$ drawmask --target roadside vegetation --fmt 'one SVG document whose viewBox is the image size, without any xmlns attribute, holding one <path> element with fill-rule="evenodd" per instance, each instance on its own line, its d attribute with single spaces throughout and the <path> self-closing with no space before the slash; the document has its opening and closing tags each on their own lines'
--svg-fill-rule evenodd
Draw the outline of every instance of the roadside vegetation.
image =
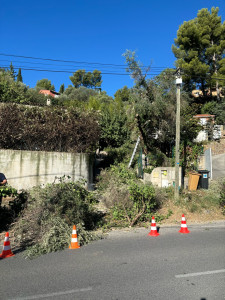
<svg viewBox="0 0 225 300">
<path fill-rule="evenodd" d="M 34 258 L 43 254 L 68 248 L 71 241 L 72 227 L 76 223 L 79 244 L 82 246 L 92 241 L 104 238 L 104 234 L 113 228 L 146 227 L 150 227 L 153 215 L 158 225 L 169 224 L 180 224 L 182 214 L 185 214 L 189 223 L 213 221 L 225 219 L 225 178 L 211 183 L 208 190 L 187 191 L 182 190 L 179 201 L 174 200 L 174 188 L 158 188 L 148 184 L 143 184 L 134 171 L 128 170 L 124 163 L 112 166 L 101 174 L 96 191 L 92 192 L 86 190 L 82 182 L 71 182 L 69 178 L 61 178 L 59 183 L 48 184 L 44 187 L 37 186 L 29 190 L 18 193 L 13 188 L 12 193 L 3 193 L 4 197 L 11 195 L 11 200 L 8 205 L 0 207 L 0 215 L 1 221 L 0 232 L 10 231 L 11 240 L 16 251 L 23 251 L 23 255 L 28 258 Z"/>
<path fill-rule="evenodd" d="M 76 223 L 80 246 L 94 240 L 101 238 L 101 236 L 93 232 L 101 218 L 101 213 L 93 209 L 97 201 L 93 193 L 87 191 L 82 182 L 72 182 L 67 178 L 60 178 L 60 182 L 56 183 L 48 184 L 44 187 L 38 186 L 33 188 L 28 191 L 23 191 L 15 196 L 9 204 L 8 208 L 2 206 L 0 210 L 2 223 L 1 224 L 1 230 L 6 230 L 10 227 L 13 237 L 14 247 L 25 251 L 25 256 L 33 258 L 39 255 L 54 251 L 65 249 L 71 241 L 72 227 Z"/>
<path fill-rule="evenodd" d="M 0 190 L 3 200 L 0 209 L 0 232 L 10 231 L 15 246 L 20 250 L 25 250 L 25 256 L 31 258 L 43 254 L 67 248 L 70 242 L 73 224 L 77 226 L 78 238 L 81 245 L 102 237 L 102 232 L 115 228 L 139 226 L 149 226 L 153 215 L 159 224 L 180 222 L 181 213 L 187 213 L 190 221 L 214 219 L 215 214 L 221 219 L 225 213 L 225 179 L 211 183 L 209 189 L 193 191 L 181 190 L 179 201 L 174 200 L 174 187 L 158 188 L 150 184 L 144 184 L 140 170 L 140 162 L 143 153 L 149 163 L 143 172 L 151 173 L 154 168 L 160 166 L 171 167 L 175 165 L 176 98 L 175 69 L 165 69 L 156 77 L 150 79 L 147 75 L 150 68 L 144 68 L 134 51 L 127 50 L 124 54 L 127 71 L 134 80 L 133 88 L 123 87 L 118 89 L 113 98 L 101 90 L 102 78 L 100 70 L 89 71 L 77 70 L 70 78 L 72 84 L 66 88 L 62 83 L 59 98 L 50 97 L 51 105 L 47 106 L 46 97 L 38 92 L 42 89 L 55 90 L 54 84 L 48 79 L 40 79 L 33 89 L 23 83 L 21 68 L 16 74 L 12 62 L 9 69 L 0 68 L 0 148 L 5 149 L 44 151 L 85 152 L 95 154 L 99 162 L 100 175 L 95 178 L 95 192 L 86 191 L 82 182 L 71 182 L 69 178 L 60 178 L 60 182 L 48 184 L 44 187 L 38 186 L 26 191 L 17 191 L 8 185 Z M 183 176 L 198 168 L 198 158 L 205 146 L 194 141 L 202 127 L 193 116 L 202 113 L 215 114 L 215 124 L 225 125 L 225 61 L 224 57 L 225 23 L 221 22 L 217 7 L 211 10 L 201 9 L 195 19 L 185 22 L 179 28 L 172 50 L 176 58 L 176 66 L 181 68 L 184 83 L 181 92 L 181 130 L 180 163 L 183 169 Z M 138 137 L 140 137 L 140 145 L 129 169 L 128 165 Z M 213 138 L 212 131 L 212 122 L 208 127 L 209 140 Z M 192 90 L 202 91 L 198 97 L 193 96 Z M 8 205 L 3 205 L 6 197 L 10 198 Z"/>
</svg>

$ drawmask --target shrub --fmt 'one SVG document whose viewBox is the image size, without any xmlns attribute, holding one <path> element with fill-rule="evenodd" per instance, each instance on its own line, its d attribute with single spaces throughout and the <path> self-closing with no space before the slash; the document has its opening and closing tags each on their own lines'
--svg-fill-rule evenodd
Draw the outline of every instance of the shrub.
<svg viewBox="0 0 225 300">
<path fill-rule="evenodd" d="M 103 173 L 99 182 L 98 185 L 102 200 L 106 207 L 108 208 L 109 212 L 107 216 L 107 221 L 109 226 L 133 226 L 138 223 L 148 220 L 150 218 L 153 211 L 156 206 L 155 195 L 155 191 L 152 185 L 146 185 L 139 181 L 135 173 L 132 169 L 128 169 L 126 165 L 122 164 L 118 164 L 120 165 L 113 166 L 108 170 Z"/>
<path fill-rule="evenodd" d="M 118 189 L 116 193 L 114 192 L 113 197 L 115 194 L 114 202 L 110 208 L 110 212 L 108 216 L 108 221 L 111 226 L 129 226 L 131 227 L 138 223 L 148 221 L 151 217 L 155 207 L 156 207 L 155 197 L 155 192 L 153 186 L 149 185 L 145 185 L 141 183 L 138 184 L 132 181 L 129 186 L 123 186 L 123 188 Z"/>
<path fill-rule="evenodd" d="M 155 197 L 155 191 L 152 185 L 139 184 L 135 183 L 131 183 L 130 187 L 129 185 L 130 203 L 133 206 L 127 207 L 129 208 L 124 207 L 124 211 L 128 220 L 130 224 L 128 225 L 133 226 L 138 220 L 144 221 L 148 220 L 151 216 L 152 212 L 152 209 L 156 206 Z"/>
<path fill-rule="evenodd" d="M 0 200 L 2 200 L 2 197 L 10 197 L 11 201 L 8 202 L 8 206 L 2 206 L 1 201 L 0 202 L 0 221 L 1 219 L 0 226 L 0 232 L 2 231 L 6 231 L 8 230 L 11 223 L 15 222 L 16 219 L 24 208 L 26 204 L 27 199 L 27 195 L 25 191 L 21 191 L 19 194 L 16 189 L 8 185 L 6 186 L 1 186 L 0 191 Z"/>
</svg>

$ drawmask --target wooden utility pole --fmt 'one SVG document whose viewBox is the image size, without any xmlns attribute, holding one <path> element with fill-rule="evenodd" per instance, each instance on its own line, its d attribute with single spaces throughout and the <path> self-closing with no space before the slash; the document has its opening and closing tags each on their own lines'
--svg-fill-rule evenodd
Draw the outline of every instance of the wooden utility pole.
<svg viewBox="0 0 225 300">
<path fill-rule="evenodd" d="M 182 81 L 181 75 L 180 72 L 180 68 L 178 68 L 176 74 L 176 86 L 177 90 L 176 95 L 176 135 L 176 143 L 175 148 L 176 146 L 175 161 L 175 199 L 179 200 L 179 160 L 180 142 L 180 92 Z"/>
</svg>

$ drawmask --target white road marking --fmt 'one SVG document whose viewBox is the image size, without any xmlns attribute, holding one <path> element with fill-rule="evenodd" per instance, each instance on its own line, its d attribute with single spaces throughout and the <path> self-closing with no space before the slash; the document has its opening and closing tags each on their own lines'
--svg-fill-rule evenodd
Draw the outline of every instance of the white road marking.
<svg viewBox="0 0 225 300">
<path fill-rule="evenodd" d="M 225 273 L 225 269 L 220 269 L 222 270 L 217 270 L 211 271 L 201 272 L 193 273 L 185 274 L 175 275 L 176 278 L 191 277 L 195 276 L 208 275 L 220 273 Z"/>
<path fill-rule="evenodd" d="M 77 289 L 65 291 L 52 293 L 46 294 L 41 294 L 35 295 L 24 297 L 14 298 L 9 300 L 25 300 L 38 299 L 52 297 L 58 296 L 71 294 L 81 292 L 91 291 L 92 289 L 92 287 L 89 287 L 85 288 Z"/>
</svg>

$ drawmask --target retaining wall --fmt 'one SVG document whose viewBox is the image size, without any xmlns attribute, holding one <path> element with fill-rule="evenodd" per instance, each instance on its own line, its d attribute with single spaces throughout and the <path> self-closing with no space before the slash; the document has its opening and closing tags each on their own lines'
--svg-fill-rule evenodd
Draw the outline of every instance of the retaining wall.
<svg viewBox="0 0 225 300">
<path fill-rule="evenodd" d="M 85 179 L 87 183 L 87 188 L 91 191 L 93 184 L 93 160 L 91 155 L 87 154 L 83 154 L 59 152 L 28 151 L 13 150 L 0 150 L 0 172 L 5 174 L 9 184 L 13 187 L 19 190 L 22 189 L 27 189 L 40 184 L 52 183 L 58 179 L 55 179 L 64 176 L 70 176 L 72 181 L 76 181 L 80 179 Z"/>
</svg>

